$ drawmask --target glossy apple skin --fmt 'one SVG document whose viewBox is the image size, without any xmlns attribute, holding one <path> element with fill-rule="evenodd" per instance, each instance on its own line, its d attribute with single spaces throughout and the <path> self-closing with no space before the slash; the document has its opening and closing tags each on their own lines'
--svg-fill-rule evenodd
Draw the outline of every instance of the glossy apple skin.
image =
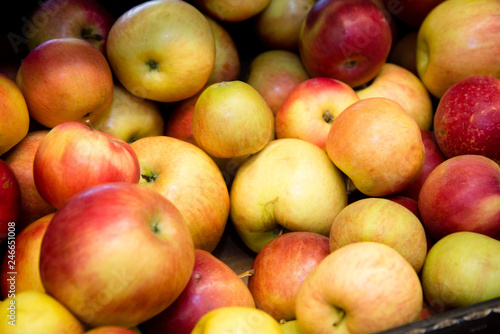
<svg viewBox="0 0 500 334">
<path fill-rule="evenodd" d="M 490 159 L 479 155 L 462 155 L 448 159 L 435 168 L 429 175 L 421 189 L 418 201 L 423 224 L 430 235 L 437 240 L 453 232 L 466 231 L 481 233 L 500 240 L 500 227 L 498 223 L 500 219 L 500 166 Z"/>
<path fill-rule="evenodd" d="M 319 0 L 313 5 L 302 25 L 299 41 L 299 50 L 301 58 L 308 72 L 311 77 L 325 76 L 340 80 L 353 87 L 358 87 L 373 79 L 387 59 L 392 43 L 392 33 L 388 21 L 380 9 L 370 0 Z"/>
<path fill-rule="evenodd" d="M 65 122 L 51 129 L 39 144 L 33 163 L 33 176 L 36 187 L 42 198 L 51 205 L 58 208 L 74 194 L 95 185 L 110 182 L 123 182 L 138 183 L 140 178 L 140 166 L 136 155 L 130 145 L 118 138 L 103 132 L 97 131 L 84 124 L 77 122 Z"/>
<path fill-rule="evenodd" d="M 467 154 L 476 154 L 485 156 L 493 160 L 497 163 L 500 163 L 500 120 L 500 79 L 488 76 L 471 76 L 461 80 L 450 87 L 440 100 L 435 113 L 434 122 L 434 132 L 437 143 L 440 149 L 447 158 Z"/>
<path fill-rule="evenodd" d="M 15 229 L 13 232 L 17 234 L 20 229 L 18 224 L 21 214 L 21 200 L 22 198 L 20 185 L 16 175 L 12 168 L 2 159 L 0 159 L 0 246 L 8 237 L 9 230 Z"/>
<path fill-rule="evenodd" d="M 192 275 L 187 285 L 181 294 L 172 305 L 158 315 L 140 325 L 140 329 L 143 334 L 167 333 L 174 334 L 179 334 L 190 333 L 200 318 L 204 315 L 212 310 L 222 307 L 231 306 L 238 306 L 255 307 L 254 299 L 248 288 L 245 284 L 229 266 L 210 253 L 200 249 L 195 249 L 195 263 Z"/>
<path fill-rule="evenodd" d="M 393 15 L 400 20 L 409 25 L 415 27 L 419 27 L 422 22 L 427 15 L 430 11 L 444 0 L 421 0 L 417 1 L 409 0 L 383 0 L 387 7 L 387 9 L 391 15 Z"/>
<path fill-rule="evenodd" d="M 300 286 L 305 278 L 330 252 L 328 242 L 328 237 L 313 232 L 288 232 L 274 239 L 264 246 L 256 256 L 252 266 L 254 273 L 248 279 L 248 286 L 255 300 L 257 308 L 264 310 L 278 321 L 284 320 L 289 321 L 295 319 L 295 300 Z"/>
<path fill-rule="evenodd" d="M 83 39 L 96 47 L 101 52 L 105 55 L 107 36 L 111 27 L 114 22 L 114 18 L 105 6 L 99 2 L 94 0 L 49 0 L 41 3 L 30 16 L 30 31 L 35 31 L 28 36 L 28 49 L 32 50 L 38 45 L 50 39 L 71 37 Z"/>
<path fill-rule="evenodd" d="M 92 327 L 107 325 L 134 327 L 161 312 L 175 300 L 186 286 L 194 266 L 194 247 L 189 230 L 179 210 L 169 201 L 159 194 L 138 184 L 115 182 L 95 186 L 81 192 L 70 199 L 56 212 L 45 233 L 42 243 L 40 257 L 40 271 L 42 282 L 47 292 L 63 304 L 85 324 Z"/>
</svg>

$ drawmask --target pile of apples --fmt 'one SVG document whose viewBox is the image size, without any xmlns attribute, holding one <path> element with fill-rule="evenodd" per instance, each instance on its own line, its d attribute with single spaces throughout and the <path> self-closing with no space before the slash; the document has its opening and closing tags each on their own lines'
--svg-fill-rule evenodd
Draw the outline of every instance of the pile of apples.
<svg viewBox="0 0 500 334">
<path fill-rule="evenodd" d="M 2 246 L 0 276 L 0 333 L 126 334 L 131 333 L 376 333 L 500 296 L 500 2 L 495 0 L 193 0 L 140 1 L 124 8 L 99 0 L 46 0 L 17 20 L 23 28 L 2 35 L 3 45 L 16 56 L 0 63 L 0 242 Z M 240 271 L 214 252 L 229 233 L 253 261 Z"/>
</svg>

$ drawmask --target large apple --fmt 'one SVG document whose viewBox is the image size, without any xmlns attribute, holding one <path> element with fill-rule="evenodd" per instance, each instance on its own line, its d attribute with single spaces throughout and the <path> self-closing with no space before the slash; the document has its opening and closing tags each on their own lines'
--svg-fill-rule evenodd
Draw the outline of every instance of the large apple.
<svg viewBox="0 0 500 334">
<path fill-rule="evenodd" d="M 27 24 L 29 24 L 29 35 L 26 36 L 29 50 L 33 49 L 40 44 L 50 39 L 71 37 L 76 38 L 80 38 L 92 44 L 100 51 L 104 54 L 106 53 L 106 44 L 108 33 L 114 21 L 114 18 L 105 6 L 99 2 L 94 0 L 49 0 L 40 3 L 31 15 Z"/>
<path fill-rule="evenodd" d="M 459 155 L 470 154 L 483 155 L 500 164 L 500 79 L 488 76 L 471 76 L 461 80 L 449 87 L 440 100 L 434 116 L 434 132 L 437 143 L 443 154 L 448 158 Z"/>
<path fill-rule="evenodd" d="M 392 44 L 392 34 L 390 26 L 385 16 L 372 0 L 319 0 L 311 8 L 303 22 L 300 33 L 299 42 L 299 52 L 305 67 L 311 77 L 325 76 L 340 80 L 353 87 L 358 87 L 372 80 L 381 69 L 389 54 Z M 352 19 L 354 15 L 356 19 Z"/>
<path fill-rule="evenodd" d="M 179 334 L 190 333 L 200 318 L 204 315 L 212 310 L 223 307 L 236 306 L 255 307 L 253 296 L 246 285 L 228 265 L 220 260 L 210 253 L 200 249 L 195 249 L 195 265 L 189 282 L 181 294 L 172 305 L 156 316 L 140 325 L 139 328 L 143 334 L 153 334 L 160 333 Z"/>
<path fill-rule="evenodd" d="M 13 80 L 9 78 L 6 74 L 0 72 L 0 157 L 23 139 L 28 133 L 30 122 L 30 117 L 26 101 L 22 92 Z"/>
<path fill-rule="evenodd" d="M 252 265 L 253 273 L 248 279 L 248 287 L 255 300 L 256 307 L 265 311 L 279 321 L 289 321 L 295 319 L 295 301 L 300 286 L 307 275 L 330 253 L 328 237 L 320 234 L 309 232 L 288 232 L 268 242 L 257 254 Z"/>
<path fill-rule="evenodd" d="M 373 97 L 360 100 L 345 109 L 332 124 L 327 138 L 326 149 L 329 156 L 335 165 L 347 175 L 357 189 L 364 194 L 370 196 L 385 196 L 396 193 L 404 189 L 414 181 L 422 169 L 425 158 L 425 151 L 419 127 L 417 123 L 404 109 L 401 105 L 392 99 L 381 97 Z"/>
<path fill-rule="evenodd" d="M 328 255 L 306 278 L 302 284 L 297 295 L 296 308 L 297 320 L 304 333 L 374 333 L 403 325 L 417 320 L 421 312 L 423 301 L 422 287 L 418 275 L 406 259 L 391 247 L 377 242 L 361 241 L 340 248 Z"/>
<path fill-rule="evenodd" d="M 196 146 L 178 139 L 165 136 L 156 136 L 139 139 L 130 145 L 137 156 L 140 166 L 140 184 L 159 193 L 168 199 L 180 210 L 191 232 L 193 239 L 196 248 L 203 249 L 210 252 L 215 248 L 223 234 L 229 214 L 229 193 L 224 179 L 217 165 L 203 150 Z"/>
<path fill-rule="evenodd" d="M 107 56 L 114 74 L 127 90 L 139 97 L 161 102 L 173 102 L 182 100 L 195 94 L 205 85 L 213 69 L 215 58 L 215 41 L 211 26 L 204 15 L 197 8 L 185 1 L 171 0 L 149 1 L 137 5 L 129 9 L 118 18 L 110 29 L 107 44 Z"/>
<path fill-rule="evenodd" d="M 270 0 L 194 0 L 194 2 L 201 11 L 219 21 L 228 22 L 239 22 L 247 20 L 261 12 L 269 4 Z"/>
<path fill-rule="evenodd" d="M 274 136 L 274 115 L 261 94 L 249 84 L 239 80 L 226 82 L 216 83 L 209 86 L 200 94 L 196 103 L 192 117 L 193 137 L 198 146 L 210 155 L 219 158 L 232 158 L 256 153 L 264 147 Z"/>
<path fill-rule="evenodd" d="M 33 176 L 36 188 L 43 199 L 52 206 L 59 208 L 72 196 L 85 189 L 95 185 L 110 182 L 123 182 L 138 183 L 140 178 L 140 166 L 136 155 L 130 145 L 116 137 L 93 129 L 87 125 L 77 122 L 64 122 L 52 128 L 40 142 L 33 163 Z"/>
<path fill-rule="evenodd" d="M 258 252 L 269 242 L 287 230 L 297 232 L 302 231 L 319 233 L 327 236 L 334 218 L 347 204 L 347 198 L 346 187 L 342 173 L 331 161 L 324 150 L 311 143 L 299 139 L 289 138 L 283 138 L 272 141 L 261 150 L 244 161 L 237 171 L 230 189 L 231 221 L 242 241 L 254 252 Z"/>
<path fill-rule="evenodd" d="M 430 93 L 439 99 L 449 87 L 460 80 L 473 75 L 488 75 L 493 77 L 500 78 L 500 59 L 496 56 L 500 51 L 500 44 L 496 42 L 500 39 L 500 23 L 497 18 L 500 13 L 500 3 L 495 0 L 481 0 L 477 1 L 461 0 L 451 0 L 440 3 L 428 14 L 420 26 L 418 31 L 416 61 L 419 76 Z"/>
<path fill-rule="evenodd" d="M 152 190 L 135 183 L 114 182 L 95 186 L 81 192 L 69 199 L 55 214 L 46 231 L 41 245 L 40 262 L 40 272 L 43 285 L 48 293 L 56 298 L 89 327 L 109 325 L 133 327 L 155 316 L 175 301 L 187 284 L 194 266 L 194 246 L 187 224 L 178 209 L 164 197 Z"/>
<path fill-rule="evenodd" d="M 273 49 L 260 52 L 251 61 L 249 67 L 248 76 L 245 81 L 256 89 L 262 96 L 273 112 L 275 114 L 295 86 L 310 78 L 303 65 L 299 55 L 291 51 L 278 49 Z"/>
<path fill-rule="evenodd" d="M 491 299 L 500 297 L 500 251 L 500 241 L 479 233 L 465 231 L 452 233 L 437 241 L 435 245 L 430 250 L 422 271 L 422 283 L 424 295 L 430 306 L 440 312 L 452 309 L 471 305 Z"/>
<path fill-rule="evenodd" d="M 427 251 L 427 246 L 426 233 L 420 220 L 414 213 L 398 203 L 384 198 L 364 198 L 351 203 L 342 210 L 336 217 L 332 224 L 329 237 L 330 252 L 334 251 L 349 244 L 360 241 L 370 241 L 382 243 L 394 249 L 404 257 L 412 266 L 417 273 L 422 269 Z"/>
<path fill-rule="evenodd" d="M 385 3 L 390 14 L 395 16 L 396 18 L 409 25 L 413 27 L 419 27 L 422 22 L 432 9 L 445 0 L 420 0 L 416 1 L 412 0 L 381 0 Z"/>
<path fill-rule="evenodd" d="M 479 155 L 461 155 L 446 160 L 439 165 L 429 174 L 422 187 L 418 198 L 419 208 L 423 224 L 430 236 L 437 240 L 453 232 L 466 231 L 481 233 L 500 240 L 500 166 L 489 158 Z"/>
<path fill-rule="evenodd" d="M 1 159 L 0 160 L 0 246 L 6 239 L 8 243 L 14 243 L 15 236 L 20 230 L 20 226 L 19 222 L 22 211 L 21 201 L 22 199 L 20 184 L 15 173 L 8 163 Z"/>
<path fill-rule="evenodd" d="M 316 77 L 305 80 L 294 87 L 286 97 L 283 103 L 276 113 L 275 121 L 276 135 L 277 138 L 296 138 L 312 143 L 321 148 L 325 148 L 328 135 L 331 125 L 339 114 L 346 108 L 359 100 L 359 97 L 352 87 L 338 80 L 325 77 Z"/>
</svg>

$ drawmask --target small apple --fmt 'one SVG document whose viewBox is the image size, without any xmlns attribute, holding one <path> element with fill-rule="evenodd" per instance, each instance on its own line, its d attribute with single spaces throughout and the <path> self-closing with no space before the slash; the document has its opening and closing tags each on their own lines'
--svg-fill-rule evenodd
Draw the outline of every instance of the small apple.
<svg viewBox="0 0 500 334">
<path fill-rule="evenodd" d="M 20 229 L 19 222 L 22 208 L 21 203 L 22 198 L 20 185 L 15 173 L 8 163 L 1 159 L 0 160 L 0 246 L 6 241 L 10 246 L 10 243 L 15 243 L 14 238 Z"/>
<path fill-rule="evenodd" d="M 269 4 L 270 0 L 194 0 L 194 2 L 201 11 L 206 14 L 219 21 L 228 22 L 239 22 L 247 20 L 261 12 Z"/>
<path fill-rule="evenodd" d="M 359 100 L 357 93 L 352 87 L 338 80 L 325 77 L 315 77 L 304 81 L 295 86 L 290 92 L 277 112 L 275 118 L 276 138 L 296 138 L 312 143 L 321 148 L 325 148 L 328 135 L 331 125 L 342 111 Z"/>
</svg>

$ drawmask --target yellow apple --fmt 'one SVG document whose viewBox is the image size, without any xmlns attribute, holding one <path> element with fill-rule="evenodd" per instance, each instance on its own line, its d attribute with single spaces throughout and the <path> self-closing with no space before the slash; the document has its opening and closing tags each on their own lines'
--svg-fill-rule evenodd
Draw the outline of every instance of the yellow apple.
<svg viewBox="0 0 500 334">
<path fill-rule="evenodd" d="M 299 325 L 297 320 L 293 320 L 291 321 L 287 321 L 281 324 L 281 327 L 284 333 L 285 334 L 304 334 L 301 329 Z"/>
<path fill-rule="evenodd" d="M 254 16 L 263 10 L 269 4 L 270 0 L 195 0 L 194 2 L 200 9 L 203 12 L 219 21 L 234 22 L 239 22 L 244 21 Z"/>
</svg>

